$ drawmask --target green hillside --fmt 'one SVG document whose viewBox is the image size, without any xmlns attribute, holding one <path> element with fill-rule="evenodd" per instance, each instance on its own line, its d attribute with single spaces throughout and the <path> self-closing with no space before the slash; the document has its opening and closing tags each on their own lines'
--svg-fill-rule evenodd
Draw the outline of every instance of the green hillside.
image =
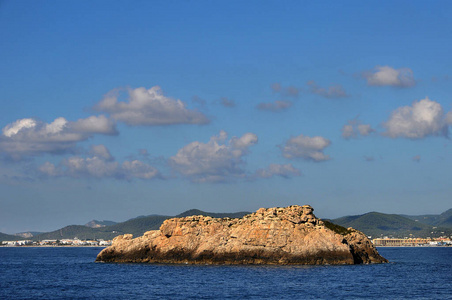
<svg viewBox="0 0 452 300">
<path fill-rule="evenodd" d="M 128 234 L 133 234 L 134 237 L 140 236 L 144 234 L 144 232 L 151 230 L 158 230 L 164 220 L 172 217 L 168 216 L 161 216 L 151 215 L 153 216 L 140 217 L 136 218 L 120 223 L 110 226 L 104 227 L 98 229 L 104 229 L 118 233 L 115 235 Z"/>
<path fill-rule="evenodd" d="M 196 209 L 192 209 L 175 216 L 166 216 L 158 215 L 142 216 L 120 223 L 110 226 L 99 228 L 100 229 L 108 230 L 117 232 L 117 235 L 129 233 L 134 235 L 134 237 L 140 236 L 144 234 L 144 232 L 151 230 L 158 230 L 162 224 L 166 219 L 177 217 L 183 217 L 195 215 L 203 215 L 218 218 L 230 217 L 231 218 L 239 218 L 248 213 L 247 212 L 227 213 L 214 213 L 206 212 Z"/>
<path fill-rule="evenodd" d="M 437 227 L 419 222 L 399 215 L 378 213 L 376 212 L 367 213 L 367 214 L 352 216 L 348 216 L 332 220 L 335 223 L 344 227 L 352 227 L 363 232 L 365 234 L 374 238 L 384 236 L 404 238 L 405 237 L 434 237 L 452 234 L 452 230 L 450 229 Z"/>
<path fill-rule="evenodd" d="M 418 222 L 438 227 L 443 227 L 452 228 L 452 209 L 450 209 L 446 211 L 439 215 L 400 215 L 402 216 Z"/>
<path fill-rule="evenodd" d="M 55 231 L 44 233 L 32 237 L 33 240 L 52 240 L 71 239 L 78 238 L 83 240 L 90 239 L 110 239 L 118 235 L 108 230 L 104 230 L 108 227 L 96 228 L 91 228 L 86 226 L 80 225 L 70 225 Z"/>
<path fill-rule="evenodd" d="M 135 237 L 143 235 L 143 233 L 149 230 L 158 229 L 165 219 L 170 218 L 167 216 L 151 216 L 149 217 L 144 217 L 132 219 L 127 221 L 109 226 L 95 228 L 79 225 L 70 225 L 58 230 L 38 235 L 33 237 L 33 240 L 58 239 L 72 239 L 76 237 L 80 239 L 99 239 L 110 240 L 117 236 L 130 233 L 134 235 Z"/>
<path fill-rule="evenodd" d="M 24 238 L 12 235 L 6 234 L 0 232 L 0 241 L 12 241 L 23 240 Z"/>
<path fill-rule="evenodd" d="M 448 227 L 452 228 L 452 209 L 450 209 L 440 215 L 438 224 L 436 225 L 443 227 Z"/>
<path fill-rule="evenodd" d="M 75 225 L 67 226 L 58 230 L 33 236 L 33 240 L 51 240 L 72 239 L 76 237 L 80 239 L 100 239 L 109 240 L 119 235 L 127 234 L 131 234 L 135 237 L 143 235 L 146 231 L 159 229 L 161 225 L 166 219 L 173 218 L 173 216 L 149 215 L 151 216 L 142 216 L 108 226 L 96 228 L 92 228 L 87 226 Z M 200 211 L 201 210 L 191 209 L 174 217 L 181 217 L 195 215 L 202 215 L 220 218 L 228 217 L 233 218 L 243 217 L 248 212 L 226 213 L 212 213 Z"/>
<path fill-rule="evenodd" d="M 439 219 L 439 215 L 399 215 L 401 216 L 409 219 L 414 221 L 429 225 L 434 226 L 438 223 Z"/>
<path fill-rule="evenodd" d="M 370 236 L 375 237 L 387 236 L 392 237 L 434 237 L 446 235 L 452 235 L 452 209 L 440 215 L 429 215 L 428 222 L 435 220 L 433 224 L 424 223 L 419 220 L 419 216 L 415 216 L 407 217 L 399 215 L 374 212 L 361 215 L 349 216 L 331 220 L 332 222 L 345 228 L 352 227 L 361 231 Z M 119 235 L 127 234 L 131 234 L 135 237 L 141 236 L 146 231 L 159 229 L 164 220 L 171 218 L 171 216 L 151 215 L 147 216 L 142 216 L 109 226 L 95 228 L 79 225 L 75 225 L 67 226 L 58 230 L 33 236 L 33 240 L 56 239 L 72 239 L 76 237 L 80 239 L 102 239 L 109 240 Z M 250 213 L 246 212 L 226 213 L 216 213 L 206 212 L 195 209 L 191 209 L 180 214 L 174 217 L 184 217 L 194 215 L 203 215 L 218 218 L 230 217 L 231 218 L 239 218 Z M 15 240 L 19 237 L 9 236 L 7 234 L 4 240 Z"/>
</svg>

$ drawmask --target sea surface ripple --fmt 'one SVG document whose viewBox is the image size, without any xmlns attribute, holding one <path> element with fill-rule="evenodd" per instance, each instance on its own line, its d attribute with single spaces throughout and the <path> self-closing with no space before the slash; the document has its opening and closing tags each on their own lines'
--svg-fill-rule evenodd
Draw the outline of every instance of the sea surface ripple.
<svg viewBox="0 0 452 300">
<path fill-rule="evenodd" d="M 134 264 L 94 263 L 95 258 L 102 248 L 66 247 L 43 248 L 35 247 L 1 247 L 0 252 L 0 299 L 179 299 L 408 299 L 452 299 L 452 247 L 379 248 L 379 252 L 391 262 L 388 264 L 339 266 L 237 266 Z"/>
</svg>

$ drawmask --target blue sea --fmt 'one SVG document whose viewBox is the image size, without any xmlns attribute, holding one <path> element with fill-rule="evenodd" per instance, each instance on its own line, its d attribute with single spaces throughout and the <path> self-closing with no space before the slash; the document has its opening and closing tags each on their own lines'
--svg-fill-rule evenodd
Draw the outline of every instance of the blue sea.
<svg viewBox="0 0 452 300">
<path fill-rule="evenodd" d="M 136 264 L 94 263 L 96 256 L 102 248 L 66 247 L 43 248 L 13 247 L 2 247 L 0 251 L 0 299 L 365 299 L 452 299 L 452 247 L 379 248 L 379 253 L 390 260 L 390 264 L 338 266 L 236 266 Z"/>
</svg>

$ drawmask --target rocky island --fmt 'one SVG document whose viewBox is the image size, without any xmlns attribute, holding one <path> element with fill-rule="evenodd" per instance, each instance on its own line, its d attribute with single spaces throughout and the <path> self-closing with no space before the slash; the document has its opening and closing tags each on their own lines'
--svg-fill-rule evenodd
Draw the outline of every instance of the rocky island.
<svg viewBox="0 0 452 300">
<path fill-rule="evenodd" d="M 112 246 L 103 249 L 98 255 L 95 261 L 104 262 L 169 263 L 212 264 L 301 264 L 305 265 L 334 264 L 357 264 L 384 263 L 388 261 L 380 255 L 367 237 L 361 232 L 351 228 L 347 229 L 329 222 L 318 219 L 313 213 L 313 208 L 308 205 L 300 206 L 295 205 L 283 208 L 262 208 L 255 212 L 238 219 L 224 218 L 220 219 L 206 216 L 194 216 L 168 219 L 161 225 L 160 230 L 147 231 L 143 236 L 133 239 L 131 233 L 114 238 Z"/>
</svg>

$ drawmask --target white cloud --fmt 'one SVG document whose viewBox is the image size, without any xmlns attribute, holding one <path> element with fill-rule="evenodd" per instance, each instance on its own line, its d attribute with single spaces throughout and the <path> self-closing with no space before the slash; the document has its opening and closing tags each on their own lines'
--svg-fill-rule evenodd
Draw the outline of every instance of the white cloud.
<svg viewBox="0 0 452 300">
<path fill-rule="evenodd" d="M 230 143 L 234 149 L 235 148 L 241 151 L 257 143 L 258 141 L 257 135 L 256 135 L 252 133 L 246 133 L 241 137 L 239 138 L 235 137 L 231 138 Z M 224 136 L 227 132 L 221 131 L 219 136 Z M 226 136 L 225 135 L 224 139 L 228 137 Z"/>
<path fill-rule="evenodd" d="M 279 176 L 284 178 L 288 178 L 302 175 L 300 170 L 296 168 L 291 164 L 270 164 L 268 168 L 264 169 L 260 169 L 256 171 L 255 176 L 255 177 L 262 178 L 270 178 L 274 176 Z"/>
<path fill-rule="evenodd" d="M 274 83 L 271 85 L 271 89 L 275 92 L 280 92 L 282 88 L 281 84 L 279 83 Z"/>
<path fill-rule="evenodd" d="M 140 154 L 138 155 L 145 157 L 149 157 L 150 155 L 148 151 L 146 150 L 148 149 L 139 149 L 138 153 Z"/>
<path fill-rule="evenodd" d="M 104 116 L 92 116 L 85 119 L 80 119 L 75 122 L 69 121 L 62 117 L 59 117 L 49 124 L 32 118 L 21 119 L 5 126 L 2 130 L 2 134 L 0 137 L 0 151 L 18 159 L 27 155 L 38 155 L 44 153 L 62 153 L 73 150 L 77 142 L 86 140 L 94 134 L 109 134 L 107 135 L 117 134 L 115 124 Z"/>
<path fill-rule="evenodd" d="M 291 107 L 292 106 L 292 102 L 290 101 L 274 101 L 276 102 L 268 103 L 260 103 L 255 107 L 260 110 L 264 110 L 268 111 L 277 112 L 285 110 Z"/>
<path fill-rule="evenodd" d="M 142 125 L 147 126 L 181 124 L 205 124 L 209 122 L 208 118 L 203 114 L 195 110 L 187 109 L 185 103 L 180 100 L 176 100 L 163 95 L 163 92 L 159 86 L 155 86 L 149 89 L 142 87 L 128 90 L 128 94 L 129 98 L 126 102 L 122 101 L 118 101 L 118 93 L 114 92 L 108 93 L 100 103 L 95 106 L 95 109 L 109 113 L 113 119 L 124 122 L 129 125 Z"/>
<path fill-rule="evenodd" d="M 342 129 L 342 137 L 346 138 L 347 139 L 356 136 L 356 133 L 354 129 L 353 125 L 349 124 L 345 124 Z"/>
<path fill-rule="evenodd" d="M 286 88 L 284 92 L 286 95 L 296 97 L 299 95 L 299 89 L 293 86 L 290 86 Z"/>
<path fill-rule="evenodd" d="M 385 86 L 404 87 L 408 87 L 415 86 L 416 82 L 413 76 L 413 72 L 410 68 L 405 68 L 395 69 L 389 66 L 376 66 L 374 70 L 370 71 L 364 72 L 362 76 L 367 79 L 368 85 L 375 86 Z"/>
<path fill-rule="evenodd" d="M 32 128 L 36 127 L 36 122 L 34 119 L 26 118 L 27 119 L 22 119 L 18 120 L 13 123 L 9 124 L 2 129 L 3 135 L 7 137 L 10 137 L 15 135 L 20 131 L 23 129 Z"/>
<path fill-rule="evenodd" d="M 91 149 L 90 154 L 92 154 L 94 156 L 99 157 L 107 161 L 113 161 L 114 159 L 109 150 L 105 146 L 100 144 L 101 145 L 95 145 L 91 146 Z"/>
<path fill-rule="evenodd" d="M 57 134 L 63 131 L 63 129 L 67 126 L 68 122 L 65 118 L 61 117 L 56 119 L 51 123 L 45 125 L 45 132 L 49 134 L 49 135 L 56 134 Z"/>
<path fill-rule="evenodd" d="M 372 129 L 371 125 L 367 124 L 359 124 L 357 127 L 358 131 L 362 136 L 366 136 L 370 134 L 376 130 Z"/>
<path fill-rule="evenodd" d="M 271 85 L 271 89 L 276 93 L 280 93 L 284 96 L 298 97 L 300 91 L 297 87 L 293 86 L 284 87 L 284 89 L 280 83 L 274 83 Z"/>
<path fill-rule="evenodd" d="M 323 153 L 324 149 L 330 145 L 331 141 L 323 137 L 319 136 L 311 137 L 306 136 L 302 135 L 290 138 L 284 145 L 280 146 L 283 156 L 289 159 L 293 159 L 300 158 L 317 162 L 325 161 L 331 158 Z"/>
<path fill-rule="evenodd" d="M 452 125 L 452 111 L 451 111 L 447 113 L 446 116 L 446 122 L 448 125 Z"/>
<path fill-rule="evenodd" d="M 75 122 L 73 122 L 71 126 L 75 131 L 87 133 L 95 133 L 109 135 L 114 135 L 118 134 L 115 125 L 114 121 L 108 118 L 103 115 L 97 116 L 91 116 L 85 119 L 80 119 Z"/>
<path fill-rule="evenodd" d="M 348 96 L 346 92 L 342 86 L 340 85 L 334 85 L 327 88 L 323 88 L 317 85 L 318 84 L 314 81 L 312 80 L 307 82 L 308 87 L 309 85 L 310 91 L 311 93 L 319 95 L 328 98 L 339 98 L 346 97 Z"/>
<path fill-rule="evenodd" d="M 157 169 L 149 165 L 138 160 L 134 160 L 132 161 L 126 161 L 122 163 L 121 169 L 121 173 L 125 178 L 130 179 L 134 178 L 147 179 L 151 179 L 156 177 L 160 175 Z"/>
<path fill-rule="evenodd" d="M 232 108 L 236 106 L 236 104 L 234 100 L 231 100 L 225 97 L 222 97 L 220 100 L 220 104 L 225 107 Z"/>
<path fill-rule="evenodd" d="M 356 118 L 351 120 L 350 120 L 343 126 L 342 131 L 342 137 L 346 139 L 354 138 L 358 138 L 360 136 L 367 136 L 376 131 L 368 124 L 362 124 L 362 122 Z"/>
<path fill-rule="evenodd" d="M 52 176 L 58 176 L 59 172 L 56 166 L 53 164 L 49 162 L 47 162 L 45 163 L 39 167 L 39 171 L 44 174 L 48 176 L 54 177 Z"/>
<path fill-rule="evenodd" d="M 226 140 L 228 136 L 227 132 L 223 130 L 220 130 L 219 134 L 215 136 L 213 136 L 209 139 L 212 141 L 221 142 L 227 141 Z"/>
<path fill-rule="evenodd" d="M 389 120 L 382 125 L 387 129 L 383 134 L 384 135 L 394 138 L 403 137 L 413 139 L 417 139 L 432 135 L 437 136 L 441 135 L 446 136 L 448 131 L 449 114 L 445 115 L 442 106 L 438 103 L 427 98 L 418 101 L 414 101 L 412 106 L 406 106 L 397 108 L 396 110 L 392 112 Z"/>
<path fill-rule="evenodd" d="M 196 95 L 192 97 L 192 102 L 201 107 L 204 107 L 207 103 L 207 101 Z"/>
<path fill-rule="evenodd" d="M 60 174 L 72 177 L 93 177 L 97 178 L 110 177 L 114 177 L 117 172 L 119 164 L 117 162 L 104 160 L 102 157 L 95 156 L 86 158 L 74 156 L 64 160 L 61 164 L 65 167 L 60 172 Z"/>
<path fill-rule="evenodd" d="M 114 160 L 109 151 L 104 145 L 96 145 L 91 147 L 90 156 L 88 157 L 73 156 L 65 159 L 57 166 L 49 162 L 45 163 L 39 167 L 39 171 L 43 174 L 51 177 L 62 176 L 77 178 L 111 178 L 131 180 L 135 178 L 146 179 L 152 179 L 160 176 L 159 171 L 155 168 L 138 160 L 125 161 L 121 164 L 115 161 Z"/>
<path fill-rule="evenodd" d="M 248 148 L 258 142 L 257 136 L 252 133 L 245 133 L 241 138 L 234 137 L 230 139 L 229 143 L 226 142 L 227 136 L 226 132 L 221 131 L 219 135 L 211 137 L 210 141 L 206 143 L 202 143 L 197 141 L 188 144 L 178 151 L 176 155 L 171 157 L 169 161 L 173 169 L 194 182 L 220 182 L 229 180 L 238 177 L 244 177 L 244 171 L 242 167 L 244 164 L 243 158 L 248 152 Z"/>
</svg>

